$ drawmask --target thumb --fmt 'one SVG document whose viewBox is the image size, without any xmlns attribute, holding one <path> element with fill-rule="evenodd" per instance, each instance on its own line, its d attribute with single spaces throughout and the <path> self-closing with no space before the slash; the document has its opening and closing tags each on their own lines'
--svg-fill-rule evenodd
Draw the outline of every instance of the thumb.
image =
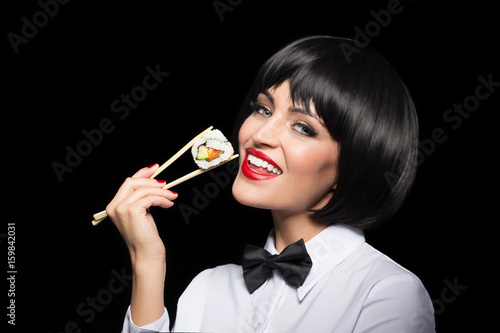
<svg viewBox="0 0 500 333">
<path fill-rule="evenodd" d="M 151 177 L 154 173 L 159 167 L 159 163 L 158 165 L 157 163 L 141 169 L 135 173 L 132 177 L 133 178 L 147 178 Z"/>
</svg>

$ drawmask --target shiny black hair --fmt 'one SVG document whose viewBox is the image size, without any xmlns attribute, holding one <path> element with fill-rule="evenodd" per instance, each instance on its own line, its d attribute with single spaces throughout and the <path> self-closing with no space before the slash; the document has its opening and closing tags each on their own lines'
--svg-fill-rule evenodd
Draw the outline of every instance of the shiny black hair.
<svg viewBox="0 0 500 333">
<path fill-rule="evenodd" d="M 290 91 L 293 101 L 308 107 L 312 102 L 333 139 L 340 143 L 340 150 L 337 175 L 337 184 L 332 199 L 322 208 L 311 212 L 311 216 L 329 224 L 345 224 L 361 228 L 368 228 L 392 216 L 399 208 L 411 188 L 416 172 L 416 160 L 418 145 L 418 121 L 414 105 L 408 90 L 398 74 L 392 67 L 377 51 L 370 47 L 362 47 L 353 40 L 328 36 L 313 36 L 297 40 L 281 49 L 262 65 L 246 97 L 237 122 L 238 130 L 252 111 L 249 104 L 256 99 L 258 94 L 289 80 Z"/>
</svg>

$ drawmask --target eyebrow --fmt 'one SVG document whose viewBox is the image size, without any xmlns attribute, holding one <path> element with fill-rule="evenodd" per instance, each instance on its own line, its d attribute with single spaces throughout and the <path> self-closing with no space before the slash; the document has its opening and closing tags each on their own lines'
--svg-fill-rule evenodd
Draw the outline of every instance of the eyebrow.
<svg viewBox="0 0 500 333">
<path fill-rule="evenodd" d="M 266 89 L 267 90 L 260 92 L 263 94 L 274 104 L 274 99 L 270 92 Z"/>
<path fill-rule="evenodd" d="M 294 112 L 301 113 L 308 116 L 312 117 L 318 120 L 320 119 L 315 115 L 311 113 L 313 112 L 308 112 L 308 111 L 302 108 L 298 107 L 292 107 L 288 110 L 291 112 Z"/>
</svg>

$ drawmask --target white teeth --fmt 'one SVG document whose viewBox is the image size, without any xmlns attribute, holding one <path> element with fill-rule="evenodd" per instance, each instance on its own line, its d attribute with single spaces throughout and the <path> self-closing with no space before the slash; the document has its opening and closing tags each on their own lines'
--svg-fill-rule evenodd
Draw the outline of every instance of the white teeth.
<svg viewBox="0 0 500 333">
<path fill-rule="evenodd" d="M 272 172 L 278 175 L 281 175 L 282 173 L 282 171 L 278 169 L 278 168 L 271 164 L 268 164 L 267 170 L 270 172 Z"/>
<path fill-rule="evenodd" d="M 266 161 L 265 161 L 250 154 L 248 154 L 248 162 L 252 164 L 258 166 L 256 167 L 261 167 L 265 168 L 270 172 L 272 172 L 278 175 L 282 175 L 282 171 L 275 166 Z"/>
</svg>

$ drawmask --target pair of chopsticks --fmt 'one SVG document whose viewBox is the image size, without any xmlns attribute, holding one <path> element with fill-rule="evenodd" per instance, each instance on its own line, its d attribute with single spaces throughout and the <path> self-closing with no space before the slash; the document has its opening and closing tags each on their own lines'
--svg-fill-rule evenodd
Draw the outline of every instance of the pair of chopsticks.
<svg viewBox="0 0 500 333">
<path fill-rule="evenodd" d="M 214 127 L 211 126 L 196 136 L 174 155 L 162 165 L 159 168 L 150 178 L 154 178 L 160 173 L 164 170 L 183 154 L 189 149 L 191 148 L 195 141 L 202 137 L 209 131 Z M 205 169 L 199 169 L 192 172 L 186 175 L 163 186 L 163 189 L 169 189 L 183 182 L 201 174 L 211 170 L 228 162 L 238 157 L 238 154 L 234 154 L 227 160 L 219 164 L 209 168 Z M 107 216 L 106 209 L 100 212 L 93 215 L 94 219 L 91 223 L 95 226 L 105 219 Z"/>
</svg>

